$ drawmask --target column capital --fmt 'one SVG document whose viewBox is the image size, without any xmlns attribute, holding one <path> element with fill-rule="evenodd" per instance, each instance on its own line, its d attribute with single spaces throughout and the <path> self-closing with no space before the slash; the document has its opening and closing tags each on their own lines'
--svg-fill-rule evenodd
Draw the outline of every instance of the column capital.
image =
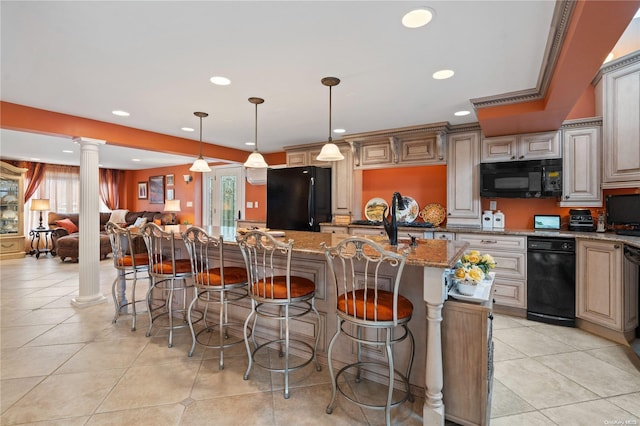
<svg viewBox="0 0 640 426">
<path fill-rule="evenodd" d="M 82 145 L 82 144 L 95 145 L 102 145 L 106 144 L 106 141 L 104 140 L 97 139 L 85 137 L 74 137 L 73 140 L 75 142 Z"/>
</svg>

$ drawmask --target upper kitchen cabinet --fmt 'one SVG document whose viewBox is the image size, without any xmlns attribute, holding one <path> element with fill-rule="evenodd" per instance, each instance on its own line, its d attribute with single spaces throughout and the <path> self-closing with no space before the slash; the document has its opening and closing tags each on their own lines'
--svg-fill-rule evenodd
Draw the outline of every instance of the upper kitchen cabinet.
<svg viewBox="0 0 640 426">
<path fill-rule="evenodd" d="M 419 166 L 437 164 L 445 164 L 446 158 L 444 143 L 448 123 L 436 123 L 432 124 L 348 135 L 343 138 L 351 145 L 353 153 L 354 168 L 359 170 L 398 167 Z"/>
<path fill-rule="evenodd" d="M 482 145 L 481 162 L 485 163 L 492 162 L 521 161 L 556 158 L 561 158 L 562 154 L 560 132 L 546 132 L 544 133 L 537 133 L 483 138 Z"/>
<path fill-rule="evenodd" d="M 594 81 L 596 97 L 596 113 L 603 116 L 603 188 L 626 188 L 640 186 L 640 50 L 605 65 Z"/>
<path fill-rule="evenodd" d="M 286 154 L 286 161 L 287 167 L 301 167 L 308 166 L 331 167 L 331 163 L 316 160 L 316 158 L 319 154 L 321 150 L 321 146 L 315 146 L 313 147 L 305 147 L 297 149 L 288 149 L 285 146 Z"/>
<path fill-rule="evenodd" d="M 567 121 L 562 125 L 563 141 L 563 195 L 560 202 L 560 207 L 571 207 L 575 206 L 586 207 L 602 207 L 603 202 L 601 184 L 601 126 L 602 122 L 600 118 Z"/>
<path fill-rule="evenodd" d="M 481 227 L 481 208 L 479 174 L 480 152 L 480 133 L 479 128 L 477 130 L 458 133 L 453 132 L 448 135 L 447 194 L 447 226 L 458 226 Z"/>
</svg>

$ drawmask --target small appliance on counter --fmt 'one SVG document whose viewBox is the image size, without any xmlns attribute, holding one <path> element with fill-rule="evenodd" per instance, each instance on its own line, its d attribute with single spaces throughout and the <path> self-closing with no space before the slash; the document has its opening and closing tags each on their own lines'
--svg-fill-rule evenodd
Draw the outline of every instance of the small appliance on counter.
<svg viewBox="0 0 640 426">
<path fill-rule="evenodd" d="M 574 231 L 591 232 L 595 231 L 594 220 L 590 210 L 588 209 L 570 209 L 569 212 L 570 217 L 569 226 L 569 231 Z"/>
</svg>

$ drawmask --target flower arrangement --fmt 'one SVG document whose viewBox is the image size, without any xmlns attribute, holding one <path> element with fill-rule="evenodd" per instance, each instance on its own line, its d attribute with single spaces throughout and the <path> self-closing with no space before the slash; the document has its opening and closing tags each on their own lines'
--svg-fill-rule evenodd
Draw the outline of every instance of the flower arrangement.
<svg viewBox="0 0 640 426">
<path fill-rule="evenodd" d="M 495 268 L 496 263 L 493 257 L 489 254 L 482 254 L 478 251 L 472 250 L 468 254 L 464 254 L 460 260 L 456 264 L 454 268 L 453 278 L 457 283 L 461 283 L 469 285 L 476 285 L 484 279 L 489 270 Z"/>
</svg>

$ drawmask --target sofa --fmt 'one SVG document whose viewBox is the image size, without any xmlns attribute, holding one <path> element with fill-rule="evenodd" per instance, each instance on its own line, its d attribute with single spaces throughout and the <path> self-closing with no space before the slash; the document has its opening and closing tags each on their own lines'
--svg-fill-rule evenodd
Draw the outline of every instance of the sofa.
<svg viewBox="0 0 640 426">
<path fill-rule="evenodd" d="M 67 257 L 73 262 L 78 262 L 79 252 L 79 213 L 63 213 L 49 212 L 47 221 L 50 229 L 53 229 L 52 234 L 52 250 L 63 262 Z M 125 227 L 135 224 L 138 218 L 145 218 L 149 221 L 158 221 L 162 224 L 165 224 L 171 220 L 171 215 L 158 212 L 150 212 L 146 211 L 136 212 L 127 212 L 120 216 L 124 218 L 124 222 L 119 221 L 119 225 Z M 111 246 L 109 238 L 105 230 L 105 226 L 113 215 L 109 212 L 103 213 L 102 211 L 99 216 L 100 260 L 105 259 L 111 251 Z M 143 247 L 144 243 L 141 238 L 136 243 L 141 245 L 140 250 L 147 250 Z"/>
</svg>

